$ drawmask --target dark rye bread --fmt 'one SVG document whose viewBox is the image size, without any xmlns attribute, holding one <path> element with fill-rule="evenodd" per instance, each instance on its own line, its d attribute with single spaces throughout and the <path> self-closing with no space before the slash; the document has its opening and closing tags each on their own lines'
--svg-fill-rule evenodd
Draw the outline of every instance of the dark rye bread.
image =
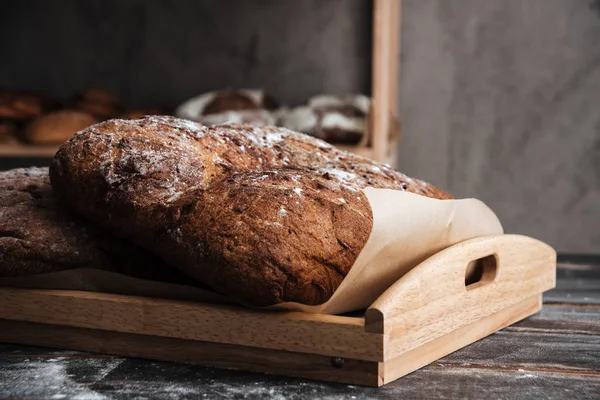
<svg viewBox="0 0 600 400">
<path fill-rule="evenodd" d="M 178 265 L 189 265 L 189 253 L 197 254 L 192 272 L 203 281 L 218 289 L 254 305 L 267 305 L 285 301 L 297 301 L 309 304 L 320 304 L 328 299 L 348 272 L 368 238 L 372 225 L 371 209 L 363 194 L 352 190 L 337 182 L 320 176 L 310 176 L 303 170 L 284 170 L 256 171 L 240 172 L 215 182 L 200 196 L 185 205 L 184 213 L 172 227 L 177 243 L 197 243 L 196 247 L 182 253 L 172 248 L 172 254 L 183 256 L 172 261 Z"/>
<path fill-rule="evenodd" d="M 387 166 L 338 150 L 324 142 L 283 128 L 242 125 L 223 125 L 207 127 L 188 121 L 166 116 L 156 116 L 137 120 L 113 120 L 95 125 L 77 134 L 64 144 L 55 156 L 50 173 L 54 190 L 78 213 L 139 244 L 214 289 L 250 305 L 263 306 L 290 300 L 306 304 L 319 304 L 329 299 L 350 269 L 367 240 L 372 228 L 372 215 L 368 201 L 360 189 L 369 186 L 402 190 L 436 198 L 452 198 L 448 194 L 422 181 L 411 179 Z"/>
<path fill-rule="evenodd" d="M 61 206 L 53 194 L 48 175 L 48 168 L 29 168 L 0 172 L 0 277 L 15 277 L 62 271 L 77 268 L 93 268 L 117 272 L 139 278 L 173 282 L 185 282 L 182 274 L 167 265 L 157 257 L 132 244 L 119 240 L 89 222 L 74 215 Z"/>
</svg>

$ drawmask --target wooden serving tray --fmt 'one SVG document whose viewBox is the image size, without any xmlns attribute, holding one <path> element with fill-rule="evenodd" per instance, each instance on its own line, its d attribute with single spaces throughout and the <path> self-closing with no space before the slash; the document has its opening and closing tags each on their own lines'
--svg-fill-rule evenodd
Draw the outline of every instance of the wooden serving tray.
<svg viewBox="0 0 600 400">
<path fill-rule="evenodd" d="M 374 302 L 365 313 L 357 316 L 335 316 L 295 312 L 279 312 L 255 310 L 239 307 L 88 292 L 0 288 L 0 342 L 45 346 L 255 371 L 380 387 L 540 310 L 542 293 L 554 287 L 556 253 L 551 247 L 535 239 L 516 235 L 499 235 L 471 239 L 445 249 L 420 264 L 393 285 Z"/>
</svg>

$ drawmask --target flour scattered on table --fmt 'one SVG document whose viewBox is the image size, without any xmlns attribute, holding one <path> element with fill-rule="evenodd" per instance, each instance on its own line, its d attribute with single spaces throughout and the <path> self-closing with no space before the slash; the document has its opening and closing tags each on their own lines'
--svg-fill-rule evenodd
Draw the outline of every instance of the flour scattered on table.
<svg viewBox="0 0 600 400">
<path fill-rule="evenodd" d="M 86 385 L 75 381 L 69 377 L 69 369 L 77 368 L 76 363 L 82 364 L 82 360 L 61 357 L 46 359 L 30 359 L 25 367 L 14 370 L 0 370 L 0 397 L 4 398 L 16 396 L 21 397 L 60 399 L 68 398 L 78 400 L 103 400 L 108 398 L 89 389 Z M 83 360 L 84 364 L 90 360 Z M 85 364 L 88 369 L 89 364 Z"/>
<path fill-rule="evenodd" d="M 518 372 L 522 373 L 524 375 L 519 376 L 519 378 L 524 378 L 535 377 L 535 374 L 529 373 L 527 372 L 523 369 L 518 369 Z"/>
</svg>

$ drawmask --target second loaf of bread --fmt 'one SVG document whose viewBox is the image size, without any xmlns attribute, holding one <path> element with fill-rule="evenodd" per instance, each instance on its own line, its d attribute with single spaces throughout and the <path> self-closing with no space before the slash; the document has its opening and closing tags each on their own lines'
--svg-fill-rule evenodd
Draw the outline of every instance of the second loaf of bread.
<svg viewBox="0 0 600 400">
<path fill-rule="evenodd" d="M 338 150 L 322 141 L 281 128 L 243 125 L 225 125 L 209 127 L 171 117 L 162 116 L 131 120 L 113 120 L 95 125 L 74 136 L 60 148 L 51 167 L 52 187 L 76 212 L 101 224 L 119 236 L 132 240 L 216 290 L 250 305 L 263 306 L 289 301 L 315 305 L 328 300 L 351 268 L 370 235 L 373 221 L 369 202 L 360 189 L 368 186 L 404 190 L 434 198 L 452 198 L 448 194 L 424 182 L 412 179 L 384 165 Z"/>
</svg>

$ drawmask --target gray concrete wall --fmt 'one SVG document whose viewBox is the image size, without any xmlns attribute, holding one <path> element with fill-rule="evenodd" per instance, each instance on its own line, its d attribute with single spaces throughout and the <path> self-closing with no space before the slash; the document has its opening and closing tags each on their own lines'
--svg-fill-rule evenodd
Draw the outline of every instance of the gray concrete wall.
<svg viewBox="0 0 600 400">
<path fill-rule="evenodd" d="M 172 108 L 189 97 L 206 91 L 231 87 L 262 87 L 289 104 L 300 104 L 312 95 L 323 92 L 340 93 L 351 91 L 368 91 L 370 83 L 370 29 L 371 1 L 361 0 L 161 0 L 29 0 L 11 2 L 2 7 L 0 14 L 0 86 L 42 90 L 63 98 L 91 85 L 106 87 L 120 93 L 128 105 L 142 107 L 157 104 Z"/>
<path fill-rule="evenodd" d="M 405 0 L 402 24 L 402 60 L 400 112 L 404 133 L 400 148 L 399 169 L 431 181 L 459 196 L 474 196 L 484 200 L 498 213 L 507 231 L 531 235 L 546 241 L 561 251 L 600 253 L 600 15 L 595 3 L 588 0 L 512 0 L 492 1 L 470 0 Z"/>
</svg>

